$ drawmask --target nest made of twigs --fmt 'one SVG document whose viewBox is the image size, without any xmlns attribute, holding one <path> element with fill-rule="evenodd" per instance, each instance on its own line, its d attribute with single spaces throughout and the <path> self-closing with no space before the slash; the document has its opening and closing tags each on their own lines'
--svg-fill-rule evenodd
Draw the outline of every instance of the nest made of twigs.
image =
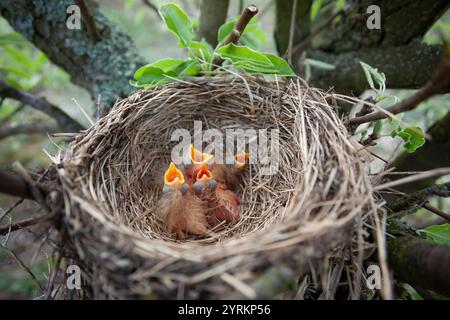
<svg viewBox="0 0 450 320">
<path fill-rule="evenodd" d="M 108 115 L 100 119 L 90 128 L 76 137 L 62 157 L 56 161 L 65 201 L 65 211 L 63 219 L 73 256 L 83 269 L 84 287 L 91 297 L 141 297 L 153 294 L 160 298 L 232 297 L 236 291 L 246 297 L 270 297 L 270 293 L 258 289 L 268 271 L 272 278 L 296 280 L 297 274 L 336 255 L 348 261 L 356 254 L 355 239 L 362 248 L 362 226 L 371 224 L 371 214 L 376 207 L 370 179 L 366 171 L 367 155 L 351 137 L 330 102 L 334 96 L 309 87 L 299 78 L 285 80 L 235 76 L 230 77 L 200 78 L 136 92 L 116 103 Z M 280 163 L 277 175 L 262 175 L 259 163 L 249 165 L 240 194 L 242 216 L 237 222 L 218 226 L 202 236 L 179 241 L 166 229 L 158 218 L 157 203 L 161 195 L 161 178 L 171 159 L 171 133 L 178 128 L 192 129 L 195 120 L 201 120 L 204 128 L 215 128 L 223 131 L 235 128 L 278 129 Z M 349 287 L 355 280 L 354 273 L 347 271 Z"/>
</svg>

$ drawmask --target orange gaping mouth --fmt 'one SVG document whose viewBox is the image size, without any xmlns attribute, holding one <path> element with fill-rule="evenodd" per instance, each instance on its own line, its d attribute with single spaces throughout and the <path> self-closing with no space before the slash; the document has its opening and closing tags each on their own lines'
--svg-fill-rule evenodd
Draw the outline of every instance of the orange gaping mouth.
<svg viewBox="0 0 450 320">
<path fill-rule="evenodd" d="M 166 185 L 173 186 L 181 186 L 185 181 L 183 173 L 178 169 L 177 169 L 175 165 L 172 161 L 169 168 L 166 172 L 164 176 L 164 182 Z"/>
<path fill-rule="evenodd" d="M 234 156 L 235 160 L 235 163 L 237 167 L 242 167 L 246 165 L 248 163 L 249 157 L 250 156 L 249 153 L 240 153 L 242 154 L 237 154 Z"/>
<path fill-rule="evenodd" d="M 196 180 L 199 181 L 207 181 L 212 179 L 212 175 L 211 171 L 206 168 L 206 164 L 204 163 L 203 162 L 196 176 Z"/>
<path fill-rule="evenodd" d="M 199 164 L 206 163 L 211 159 L 213 158 L 213 155 L 207 153 L 203 153 L 199 151 L 196 149 L 195 148 L 193 144 L 191 144 L 190 147 L 190 157 L 193 164 Z"/>
</svg>

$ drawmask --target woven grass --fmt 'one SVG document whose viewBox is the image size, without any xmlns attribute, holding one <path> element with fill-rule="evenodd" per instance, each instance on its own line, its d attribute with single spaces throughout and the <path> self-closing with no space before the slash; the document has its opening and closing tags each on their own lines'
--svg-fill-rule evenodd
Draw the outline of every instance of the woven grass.
<svg viewBox="0 0 450 320">
<path fill-rule="evenodd" d="M 222 298 L 226 297 L 271 298 L 306 273 L 320 274 L 325 299 L 333 297 L 339 282 L 346 282 L 348 297 L 359 297 L 363 275 L 359 272 L 364 253 L 374 247 L 364 237 L 373 224 L 372 216 L 377 207 L 367 167 L 368 156 L 361 146 L 352 139 L 335 111 L 338 105 L 330 105 L 330 101 L 339 101 L 339 96 L 308 87 L 301 79 L 271 80 L 255 77 L 230 76 L 180 81 L 155 89 L 140 90 L 117 102 L 109 114 L 99 120 L 90 128 L 77 136 L 61 158 L 55 161 L 64 195 L 65 207 L 63 222 L 69 254 L 82 269 L 84 295 L 93 298 L 125 298 L 148 297 L 167 298 Z M 259 163 L 250 165 L 240 192 L 242 217 L 234 223 L 218 226 L 202 236 L 179 240 L 166 230 L 156 211 L 162 188 L 162 176 L 170 161 L 172 131 L 178 128 L 192 129 L 194 120 L 202 120 L 204 128 L 215 128 L 222 131 L 234 128 L 279 129 L 280 145 L 280 164 L 278 174 L 272 176 L 262 175 Z M 301 285 L 296 292 L 291 292 L 286 297 L 304 296 L 306 288 Z M 332 276 L 332 271 L 339 266 L 343 277 Z"/>
</svg>

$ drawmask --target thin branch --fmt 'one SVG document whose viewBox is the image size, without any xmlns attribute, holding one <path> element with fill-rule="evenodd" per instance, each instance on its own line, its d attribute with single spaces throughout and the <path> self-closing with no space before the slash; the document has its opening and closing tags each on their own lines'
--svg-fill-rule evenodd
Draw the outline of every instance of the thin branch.
<svg viewBox="0 0 450 320">
<path fill-rule="evenodd" d="M 295 30 L 295 22 L 297 10 L 297 6 L 298 0 L 293 0 L 293 5 L 291 15 L 290 28 L 289 33 L 288 46 L 287 51 L 285 55 L 287 54 L 288 62 L 291 66 L 292 64 L 293 42 Z"/>
<path fill-rule="evenodd" d="M 434 95 L 440 93 L 444 90 L 447 89 L 450 84 L 450 55 L 444 54 L 440 63 L 430 81 L 426 84 L 413 95 L 390 107 L 382 111 L 380 111 L 363 116 L 353 118 L 348 121 L 348 125 L 358 125 L 369 122 L 386 118 L 393 114 L 393 115 L 411 110 L 417 107 L 422 102 Z"/>
<path fill-rule="evenodd" d="M 47 190 L 41 185 L 40 185 L 32 179 L 27 171 L 20 163 L 16 161 L 13 164 L 14 171 L 18 174 L 27 185 L 28 189 L 31 193 L 33 197 L 33 199 L 37 201 L 47 212 L 51 211 L 45 202 L 45 197 L 47 193 Z"/>
<path fill-rule="evenodd" d="M 37 278 L 34 274 L 24 263 L 17 255 L 14 251 L 4 246 L 1 247 L 5 250 L 6 250 L 13 259 L 30 275 L 33 280 L 37 285 L 40 289 L 40 290 L 44 290 L 44 289 L 40 283 Z"/>
<path fill-rule="evenodd" d="M 405 184 L 433 177 L 446 176 L 444 175 L 450 174 L 450 167 L 445 167 L 447 168 L 439 168 L 427 171 L 425 171 L 421 173 L 396 180 L 387 182 L 383 184 L 374 187 L 374 191 L 378 191 L 396 186 Z"/>
<path fill-rule="evenodd" d="M 75 3 L 79 6 L 81 14 L 85 23 L 87 29 L 90 36 L 94 42 L 97 42 L 101 40 L 101 37 L 96 27 L 95 22 L 89 10 L 84 1 L 85 0 L 75 0 Z"/>
<path fill-rule="evenodd" d="M 9 224 L 11 225 L 0 226 L 0 235 L 5 235 L 10 232 L 13 232 L 17 230 L 29 227 L 34 225 L 53 220 L 59 213 L 59 211 L 61 207 L 53 209 L 50 213 L 43 215 L 31 218 L 25 219 L 15 223 Z"/>
<path fill-rule="evenodd" d="M 450 215 L 426 203 L 428 197 L 435 195 L 435 196 L 446 197 L 450 197 L 450 182 L 442 184 L 437 184 L 425 189 L 415 192 L 410 195 L 406 194 L 402 192 L 397 193 L 405 198 L 397 200 L 394 204 L 389 205 L 389 209 L 395 212 L 399 212 L 416 205 L 421 206 L 426 209 L 436 214 L 449 221 L 450 221 Z"/>
<path fill-rule="evenodd" d="M 331 25 L 335 18 L 336 18 L 345 12 L 344 10 L 339 10 L 339 11 L 335 13 L 326 21 L 320 26 L 318 27 L 314 30 L 302 41 L 294 46 L 291 50 L 291 52 L 286 52 L 283 56 L 284 59 L 290 55 L 297 54 L 301 54 L 318 35 L 327 28 Z"/>
<path fill-rule="evenodd" d="M 0 219 L 0 223 L 6 215 L 7 215 L 14 209 L 24 201 L 24 199 L 23 197 L 18 200 L 11 206 L 5 211 L 1 214 Z M 50 170 L 50 168 L 47 168 L 44 172 L 40 174 L 36 181 L 38 184 L 41 183 L 42 179 L 47 175 Z M 0 171 L 0 177 L 2 174 L 6 174 L 4 172 Z M 1 181 L 5 181 L 1 179 L 0 179 Z M 7 185 L 7 183 L 4 184 Z M 1 184 L 0 186 L 1 188 Z"/>
<path fill-rule="evenodd" d="M 225 40 L 223 44 L 224 46 L 231 43 L 236 44 L 243 33 L 250 20 L 258 13 L 258 9 L 255 5 L 250 5 L 244 9 L 239 19 L 236 23 L 231 32 Z M 216 56 L 215 60 L 214 58 L 212 69 L 214 70 L 223 63 L 223 59 L 218 56 Z"/>
<path fill-rule="evenodd" d="M 445 219 L 450 222 L 450 214 L 443 211 L 438 208 L 435 207 L 427 203 L 424 203 L 422 206 L 422 207 L 435 214 Z"/>
<path fill-rule="evenodd" d="M 45 113 L 57 121 L 58 125 L 64 130 L 68 132 L 77 132 L 83 129 L 82 125 L 72 118 L 62 110 L 48 102 L 46 99 L 35 96 L 31 93 L 20 91 L 6 83 L 3 79 L 0 79 L 0 97 L 10 98 L 21 102 L 30 106 L 40 111 Z"/>
<path fill-rule="evenodd" d="M 0 140 L 14 135 L 27 134 L 25 135 L 35 134 L 39 134 L 54 133 L 59 131 L 58 126 L 50 123 L 34 123 L 32 124 L 5 125 L 0 127 Z"/>
<path fill-rule="evenodd" d="M 144 4 L 157 14 L 159 17 L 159 11 L 157 7 L 149 0 L 142 0 Z"/>
<path fill-rule="evenodd" d="M 27 183 L 17 175 L 1 171 L 0 170 L 0 193 L 2 193 L 26 199 L 34 199 L 29 187 Z"/>
</svg>

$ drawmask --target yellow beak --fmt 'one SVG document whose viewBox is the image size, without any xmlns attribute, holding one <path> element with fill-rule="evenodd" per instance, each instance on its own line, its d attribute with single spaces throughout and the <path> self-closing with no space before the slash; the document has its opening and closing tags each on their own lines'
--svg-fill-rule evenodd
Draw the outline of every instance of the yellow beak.
<svg viewBox="0 0 450 320">
<path fill-rule="evenodd" d="M 212 175 L 211 171 L 206 168 L 206 164 L 204 163 L 202 163 L 200 168 L 196 176 L 196 181 L 199 181 L 206 182 L 212 179 Z"/>
<path fill-rule="evenodd" d="M 240 153 L 242 154 L 237 154 L 234 156 L 235 162 L 235 166 L 240 169 L 245 167 L 248 163 L 249 157 L 250 156 L 249 153 Z"/>
<path fill-rule="evenodd" d="M 213 157 L 213 155 L 207 153 L 203 153 L 199 151 L 196 149 L 195 148 L 193 144 L 191 144 L 190 147 L 190 157 L 193 164 L 199 164 L 206 163 L 212 159 Z"/>
<path fill-rule="evenodd" d="M 164 184 L 168 186 L 175 190 L 179 190 L 181 187 L 185 182 L 184 176 L 182 172 L 178 169 L 177 168 L 173 162 L 170 163 L 169 169 L 165 172 L 164 179 Z"/>
</svg>

